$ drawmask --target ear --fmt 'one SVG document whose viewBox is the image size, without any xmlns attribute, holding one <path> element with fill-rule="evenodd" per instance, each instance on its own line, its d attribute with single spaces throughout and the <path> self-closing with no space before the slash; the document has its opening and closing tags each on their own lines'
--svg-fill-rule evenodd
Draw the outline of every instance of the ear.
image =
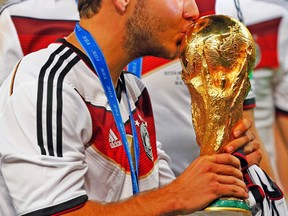
<svg viewBox="0 0 288 216">
<path fill-rule="evenodd" d="M 126 10 L 127 5 L 129 4 L 129 0 L 113 0 L 115 5 L 117 9 L 118 10 L 122 13 L 124 13 Z"/>
</svg>

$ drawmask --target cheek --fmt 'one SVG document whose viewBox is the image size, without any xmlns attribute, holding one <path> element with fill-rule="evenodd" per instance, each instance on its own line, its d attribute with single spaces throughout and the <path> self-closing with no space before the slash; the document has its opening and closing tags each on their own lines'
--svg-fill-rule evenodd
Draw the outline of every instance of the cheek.
<svg viewBox="0 0 288 216">
<path fill-rule="evenodd" d="M 183 10 L 183 0 L 158 0 L 158 7 L 156 10 L 159 15 L 160 16 L 165 19 L 168 20 L 176 19 L 178 20 L 182 18 Z"/>
</svg>

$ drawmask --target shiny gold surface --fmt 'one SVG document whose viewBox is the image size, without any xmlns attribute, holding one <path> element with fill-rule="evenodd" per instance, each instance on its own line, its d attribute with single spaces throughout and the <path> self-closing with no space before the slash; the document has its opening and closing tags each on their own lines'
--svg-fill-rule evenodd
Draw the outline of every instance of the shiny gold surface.
<svg viewBox="0 0 288 216">
<path fill-rule="evenodd" d="M 201 155 L 212 154 L 222 152 L 223 147 L 233 139 L 231 131 L 233 126 L 242 118 L 243 102 L 250 88 L 250 84 L 248 74 L 254 67 L 255 57 L 255 46 L 253 38 L 247 28 L 240 22 L 227 16 L 219 15 L 213 15 L 199 18 L 187 33 L 181 45 L 181 51 L 180 58 L 183 68 L 182 77 L 190 92 L 192 104 L 192 117 L 196 135 L 197 142 L 201 149 Z"/>
</svg>

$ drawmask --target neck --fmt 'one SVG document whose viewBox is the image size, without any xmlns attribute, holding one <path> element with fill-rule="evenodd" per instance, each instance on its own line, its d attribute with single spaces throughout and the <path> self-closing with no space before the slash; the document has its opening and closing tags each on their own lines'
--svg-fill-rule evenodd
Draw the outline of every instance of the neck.
<svg viewBox="0 0 288 216">
<path fill-rule="evenodd" d="M 88 31 L 93 37 L 97 42 L 105 58 L 108 67 L 110 72 L 110 74 L 114 87 L 116 87 L 120 76 L 122 72 L 124 67 L 131 61 L 126 53 L 124 53 L 123 43 L 123 39 L 121 39 L 122 33 L 115 31 L 115 29 L 120 29 L 122 28 L 113 27 L 109 28 L 101 29 L 102 26 L 96 27 L 95 23 L 101 23 L 101 21 L 81 20 L 80 23 L 81 27 Z M 83 52 L 87 55 L 80 43 L 78 41 L 74 32 L 67 37 L 67 41 L 72 44 Z M 90 19 L 96 19 L 96 16 Z"/>
</svg>

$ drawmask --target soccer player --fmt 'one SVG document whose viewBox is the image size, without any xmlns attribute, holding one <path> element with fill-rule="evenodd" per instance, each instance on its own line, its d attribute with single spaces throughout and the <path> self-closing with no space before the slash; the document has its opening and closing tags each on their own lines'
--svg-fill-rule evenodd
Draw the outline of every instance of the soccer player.
<svg viewBox="0 0 288 216">
<path fill-rule="evenodd" d="M 80 22 L 69 36 L 50 45 L 45 49 L 32 53 L 22 58 L 0 88 L 0 151 L 1 170 L 4 182 L 1 186 L 8 191 L 17 215 L 58 215 L 68 213 L 68 215 L 140 215 L 187 214 L 202 209 L 214 200 L 223 196 L 233 196 L 245 199 L 248 195 L 246 186 L 242 179 L 239 160 L 230 153 L 243 146 L 250 164 L 258 163 L 261 156 L 258 145 L 252 141 L 255 137 L 250 133 L 251 121 L 244 119 L 237 124 L 233 133 L 235 138 L 226 149 L 226 153 L 198 158 L 182 175 L 175 179 L 169 165 L 169 159 L 157 144 L 152 109 L 147 90 L 139 79 L 132 74 L 123 72 L 123 68 L 133 59 L 146 55 L 153 55 L 168 58 L 177 58 L 179 45 L 186 30 L 198 16 L 198 8 L 193 0 L 166 1 L 152 0 L 137 0 L 93 1 L 79 0 Z M 5 203 L 0 203 L 0 209 L 6 208 Z"/>
</svg>

